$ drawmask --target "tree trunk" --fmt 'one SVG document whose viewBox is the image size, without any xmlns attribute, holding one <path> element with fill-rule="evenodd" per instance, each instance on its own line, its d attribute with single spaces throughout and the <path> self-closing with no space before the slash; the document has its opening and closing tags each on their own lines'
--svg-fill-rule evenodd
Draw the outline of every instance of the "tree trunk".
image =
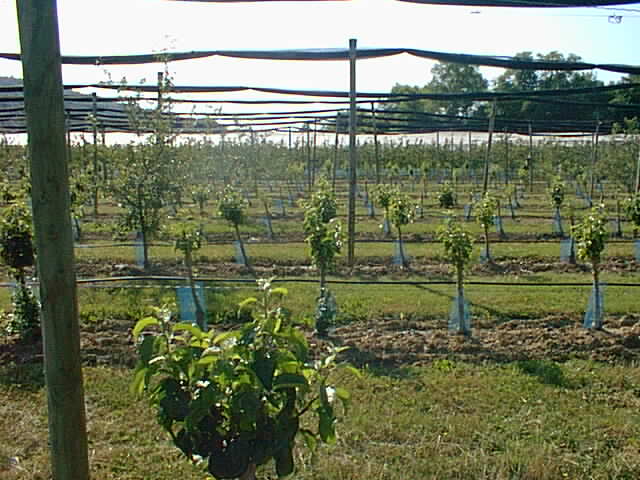
<svg viewBox="0 0 640 480">
<path fill-rule="evenodd" d="M 245 250 L 244 244 L 241 237 L 239 227 L 240 226 L 236 224 L 234 225 L 236 236 L 236 238 L 239 244 L 241 253 L 245 262 L 245 265 L 252 274 L 255 274 Z"/>
<path fill-rule="evenodd" d="M 489 264 L 493 261 L 492 260 L 490 252 L 490 246 L 488 229 L 488 225 L 484 225 L 483 227 L 484 231 L 485 251 L 486 256 L 486 260 Z"/>
<path fill-rule="evenodd" d="M 319 268 L 320 280 L 320 294 L 322 297 L 325 288 L 326 282 L 326 270 L 324 266 L 320 264 Z"/>
</svg>

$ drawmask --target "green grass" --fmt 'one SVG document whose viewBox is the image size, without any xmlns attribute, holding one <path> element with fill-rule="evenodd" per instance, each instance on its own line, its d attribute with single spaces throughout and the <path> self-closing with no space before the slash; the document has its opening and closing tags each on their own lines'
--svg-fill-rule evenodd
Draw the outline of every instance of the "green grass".
<svg viewBox="0 0 640 480">
<path fill-rule="evenodd" d="M 248 241 L 245 246 L 247 254 L 253 261 L 267 264 L 310 263 L 307 244 L 300 242 L 263 243 Z M 549 261 L 558 261 L 560 253 L 560 241 L 555 242 L 525 243 L 495 242 L 491 244 L 492 255 L 496 260 L 537 258 Z M 77 261 L 112 263 L 133 263 L 135 254 L 133 246 L 104 246 L 93 248 L 75 248 Z M 355 248 L 356 260 L 360 262 L 393 258 L 394 245 L 390 242 L 357 242 Z M 229 244 L 209 244 L 202 247 L 195 255 L 195 262 L 233 262 L 235 251 L 233 245 Z M 417 261 L 440 261 L 442 257 L 442 246 L 435 242 L 421 243 L 408 241 L 405 245 L 405 252 Z M 634 256 L 634 244 L 614 242 L 607 245 L 603 254 L 604 259 L 617 257 L 629 260 Z M 150 247 L 150 261 L 181 261 L 181 255 L 170 245 L 159 245 Z M 475 255 L 473 260 L 477 262 L 483 243 L 479 241 L 474 246 Z M 337 260 L 344 260 L 344 255 Z"/>
<path fill-rule="evenodd" d="M 337 444 L 321 447 L 314 458 L 301 446 L 296 455 L 298 469 L 293 479 L 306 480 L 538 479 L 634 479 L 640 476 L 640 368 L 636 366 L 614 366 L 578 361 L 556 364 L 550 362 L 474 365 L 441 360 L 431 366 L 390 371 L 365 371 L 361 379 L 346 377 L 339 381 L 351 391 L 353 406 L 339 422 Z M 91 475 L 102 480 L 165 480 L 206 478 L 202 471 L 182 458 L 157 425 L 154 414 L 145 401 L 132 396 L 127 389 L 133 372 L 114 368 L 84 368 Z M 49 479 L 45 391 L 39 388 L 29 389 L 10 383 L 4 367 L 0 374 L 0 438 L 0 477 L 15 480 Z M 258 473 L 263 480 L 276 478 L 269 464 Z M 9 459 L 17 459 L 21 470 L 8 468 Z"/>
</svg>

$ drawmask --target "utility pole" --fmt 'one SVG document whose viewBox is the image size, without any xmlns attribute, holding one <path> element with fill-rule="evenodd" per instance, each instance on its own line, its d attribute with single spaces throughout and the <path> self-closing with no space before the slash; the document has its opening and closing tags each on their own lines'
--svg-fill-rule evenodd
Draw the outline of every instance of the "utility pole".
<svg viewBox="0 0 640 480">
<path fill-rule="evenodd" d="M 85 407 L 81 364 L 76 283 L 70 212 L 68 169 L 65 145 L 65 119 L 56 0 L 17 0 L 17 8 L 24 80 L 24 95 L 31 173 L 33 211 L 40 293 L 45 375 L 47 389 L 49 436 L 53 480 L 88 480 L 89 476 Z"/>
</svg>

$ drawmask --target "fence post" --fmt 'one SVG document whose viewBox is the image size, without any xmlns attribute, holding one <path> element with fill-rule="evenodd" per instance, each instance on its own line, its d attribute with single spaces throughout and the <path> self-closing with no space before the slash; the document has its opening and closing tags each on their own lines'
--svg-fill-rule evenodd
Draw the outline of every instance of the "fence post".
<svg viewBox="0 0 640 480">
<path fill-rule="evenodd" d="M 33 211 L 40 291 L 41 312 L 44 348 L 45 379 L 47 387 L 49 435 L 53 479 L 58 480 L 85 480 L 89 478 L 87 439 L 82 371 L 81 366 L 76 284 L 71 223 L 67 160 L 65 146 L 65 119 L 56 0 L 22 0 L 17 2 L 17 8 L 24 80 L 24 94 L 31 172 Z"/>
</svg>

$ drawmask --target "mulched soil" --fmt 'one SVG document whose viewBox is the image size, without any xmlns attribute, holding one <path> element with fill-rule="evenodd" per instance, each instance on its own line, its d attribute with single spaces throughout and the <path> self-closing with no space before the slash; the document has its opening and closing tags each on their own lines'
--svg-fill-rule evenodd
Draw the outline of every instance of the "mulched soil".
<svg viewBox="0 0 640 480">
<path fill-rule="evenodd" d="M 620 363 L 640 361 L 640 315 L 627 315 L 617 318 L 607 318 L 604 330 L 596 331 L 582 328 L 577 318 L 557 315 L 538 319 L 509 320 L 499 324 L 485 325 L 480 321 L 473 326 L 470 337 L 448 332 L 445 319 L 420 320 L 397 318 L 381 318 L 364 322 L 356 322 L 333 329 L 326 338 L 318 338 L 308 331 L 308 337 L 313 348 L 320 351 L 327 343 L 351 347 L 345 353 L 346 358 L 359 367 L 365 366 L 394 368 L 428 364 L 436 360 L 445 359 L 469 362 L 508 362 L 528 359 L 562 361 L 574 358 Z M 81 349 L 84 365 L 114 365 L 130 367 L 135 366 L 136 356 L 134 342 L 131 335 L 132 321 L 112 320 L 81 327 Z M 22 342 L 16 337 L 6 336 L 0 339 L 0 365 L 8 366 L 42 362 L 42 340 Z"/>
</svg>

